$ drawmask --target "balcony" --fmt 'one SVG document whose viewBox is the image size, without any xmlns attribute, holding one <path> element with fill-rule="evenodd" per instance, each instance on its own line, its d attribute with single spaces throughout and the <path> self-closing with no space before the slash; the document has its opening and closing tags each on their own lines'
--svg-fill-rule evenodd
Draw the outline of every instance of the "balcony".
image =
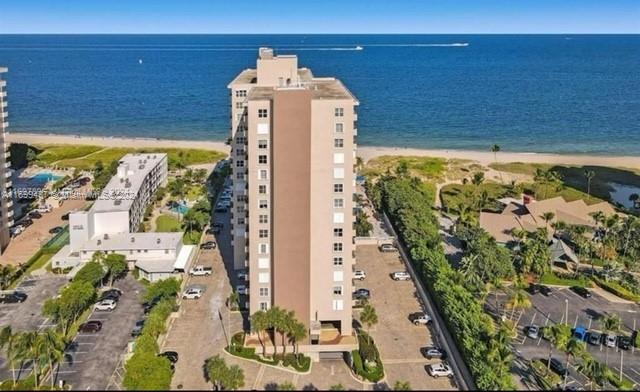
<svg viewBox="0 0 640 392">
<path fill-rule="evenodd" d="M 8 102 L 6 101 L 1 101 L 0 104 L 0 108 L 6 108 L 8 106 Z"/>
<path fill-rule="evenodd" d="M 7 121 L 3 121 L 4 122 L 0 122 L 1 125 L 2 123 L 2 128 L 4 128 L 5 129 L 9 127 L 9 123 Z M 2 120 L 0 117 L 0 121 L 2 121 Z"/>
</svg>

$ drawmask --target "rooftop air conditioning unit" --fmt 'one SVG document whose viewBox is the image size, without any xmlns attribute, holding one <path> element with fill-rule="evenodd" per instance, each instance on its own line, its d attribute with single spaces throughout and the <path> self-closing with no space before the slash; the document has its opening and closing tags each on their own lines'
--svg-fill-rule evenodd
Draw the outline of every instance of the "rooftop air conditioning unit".
<svg viewBox="0 0 640 392">
<path fill-rule="evenodd" d="M 102 242 L 102 241 L 98 239 L 97 241 L 97 245 L 100 246 Z"/>
<path fill-rule="evenodd" d="M 108 240 L 109 238 L 109 236 L 106 232 L 103 237 L 104 240 Z"/>
<path fill-rule="evenodd" d="M 161 243 L 161 239 L 159 238 L 157 238 L 156 243 L 159 244 Z"/>
<path fill-rule="evenodd" d="M 131 243 L 134 243 L 135 241 L 135 237 L 131 237 Z"/>
</svg>

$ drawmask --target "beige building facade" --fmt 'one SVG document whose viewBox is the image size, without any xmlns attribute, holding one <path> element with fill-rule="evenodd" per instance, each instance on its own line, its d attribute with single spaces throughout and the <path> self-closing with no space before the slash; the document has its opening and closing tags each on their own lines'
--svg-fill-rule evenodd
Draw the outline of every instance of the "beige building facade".
<svg viewBox="0 0 640 392">
<path fill-rule="evenodd" d="M 9 145 L 5 140 L 8 125 L 6 81 L 3 78 L 3 74 L 7 72 L 7 68 L 0 67 L 0 194 L 0 255 L 10 243 L 10 228 L 13 224 L 13 207 L 12 188 L 9 151 Z"/>
<path fill-rule="evenodd" d="M 297 56 L 276 56 L 271 49 L 261 47 L 256 69 L 243 70 L 229 85 L 231 96 L 231 134 L 233 181 L 232 227 L 235 270 L 248 269 L 248 303 L 251 314 L 275 306 L 294 311 L 297 318 L 308 327 L 308 341 L 301 346 L 304 351 L 314 353 L 348 350 L 353 346 L 352 315 L 352 270 L 354 262 L 354 240 L 355 142 L 358 101 L 339 80 L 332 78 L 315 78 L 309 69 L 298 67 Z"/>
</svg>

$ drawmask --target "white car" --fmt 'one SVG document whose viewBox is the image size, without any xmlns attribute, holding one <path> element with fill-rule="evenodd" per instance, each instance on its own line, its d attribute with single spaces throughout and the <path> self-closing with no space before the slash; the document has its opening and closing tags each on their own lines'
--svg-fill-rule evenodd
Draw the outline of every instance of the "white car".
<svg viewBox="0 0 640 392">
<path fill-rule="evenodd" d="M 380 246 L 380 251 L 383 252 L 396 252 L 398 249 L 392 244 L 383 244 L 381 245 Z"/>
<path fill-rule="evenodd" d="M 248 295 L 248 288 L 244 285 L 238 285 L 236 290 L 238 294 L 243 295 Z"/>
<path fill-rule="evenodd" d="M 392 274 L 392 279 L 396 281 L 406 281 L 411 279 L 411 277 L 409 273 L 405 271 L 397 271 Z"/>
<path fill-rule="evenodd" d="M 199 299 L 202 295 L 202 290 L 193 288 L 189 289 L 187 289 L 183 294 L 182 298 L 185 299 Z"/>
<path fill-rule="evenodd" d="M 605 336 L 605 344 L 607 347 L 614 348 L 616 347 L 617 340 L 617 336 L 609 334 Z"/>
<path fill-rule="evenodd" d="M 430 316 L 425 313 L 415 313 L 409 316 L 411 322 L 415 325 L 426 325 L 430 323 L 431 323 L 432 319 Z"/>
<path fill-rule="evenodd" d="M 427 370 L 428 374 L 435 378 L 442 377 L 449 377 L 449 378 L 453 377 L 453 373 L 450 367 L 447 365 L 443 363 L 440 363 L 436 364 L 432 364 L 427 366 Z"/>
<path fill-rule="evenodd" d="M 237 278 L 242 281 L 246 281 L 249 280 L 249 276 L 247 272 L 242 272 L 242 271 L 237 273 Z"/>
<path fill-rule="evenodd" d="M 96 304 L 94 307 L 94 310 L 99 311 L 112 311 L 117 307 L 117 303 L 115 300 L 111 299 L 104 299 Z"/>
<path fill-rule="evenodd" d="M 358 271 L 354 271 L 353 275 L 353 279 L 362 281 L 363 280 L 366 278 L 366 274 L 365 272 L 361 270 L 356 270 Z"/>
<path fill-rule="evenodd" d="M 47 204 L 48 205 L 40 206 L 35 210 L 41 213 L 46 213 L 51 212 L 52 208 L 51 206 Z"/>
</svg>

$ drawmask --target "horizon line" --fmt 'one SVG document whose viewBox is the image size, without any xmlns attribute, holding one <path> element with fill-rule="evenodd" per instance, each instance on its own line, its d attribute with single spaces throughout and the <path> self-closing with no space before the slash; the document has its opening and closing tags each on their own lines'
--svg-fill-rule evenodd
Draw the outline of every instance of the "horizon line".
<svg viewBox="0 0 640 392">
<path fill-rule="evenodd" d="M 262 35 L 266 36 L 273 35 L 370 35 L 640 35 L 640 32 L 595 32 L 591 33 L 587 32 L 540 32 L 536 33 L 528 32 L 503 32 L 499 33 L 477 32 L 458 33 L 436 32 L 423 32 L 419 33 L 401 32 L 393 32 L 377 33 L 373 32 L 365 33 L 352 32 L 334 33 L 311 33 L 299 32 L 277 33 L 224 33 L 218 32 L 208 33 L 186 32 L 171 33 L 151 32 L 89 32 L 68 33 L 52 32 L 23 32 L 19 33 L 13 32 L 0 32 L 0 35 L 238 35 L 242 36 L 251 35 Z"/>
</svg>

